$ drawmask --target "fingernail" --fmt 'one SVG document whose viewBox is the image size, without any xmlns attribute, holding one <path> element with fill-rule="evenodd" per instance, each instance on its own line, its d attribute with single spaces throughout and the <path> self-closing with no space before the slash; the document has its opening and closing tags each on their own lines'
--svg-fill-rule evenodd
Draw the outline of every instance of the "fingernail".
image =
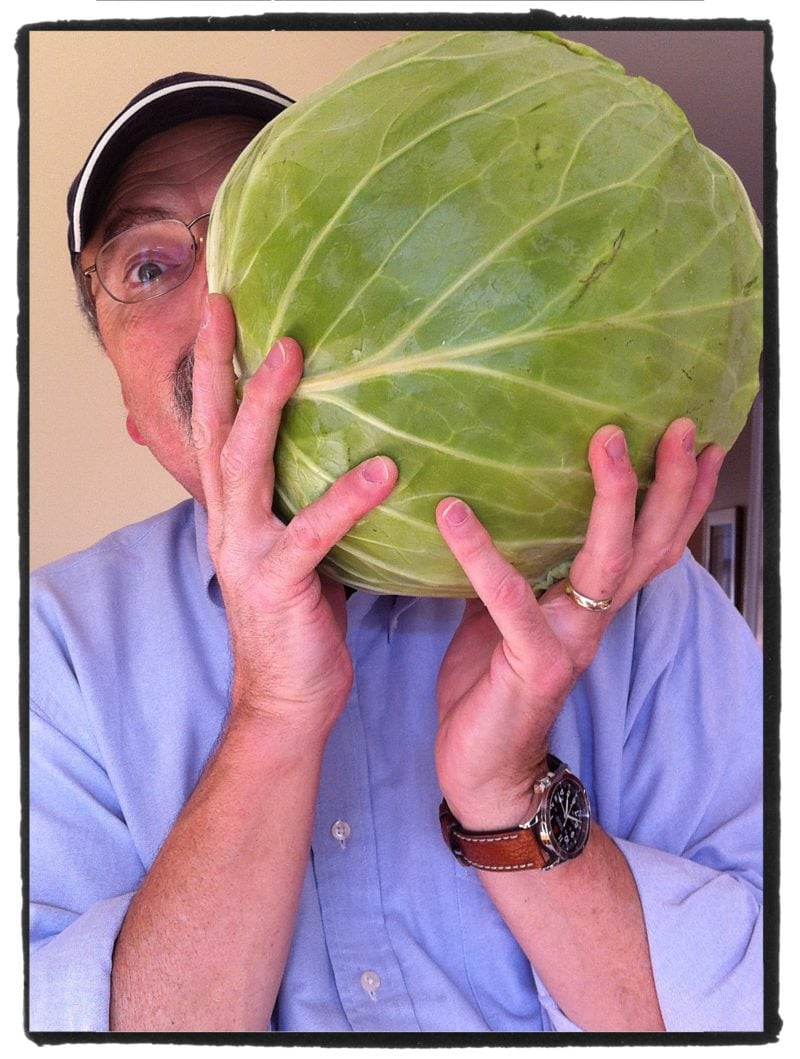
<svg viewBox="0 0 800 1059">
<path fill-rule="evenodd" d="M 204 330 L 210 322 L 211 318 L 211 307 L 209 301 L 205 300 L 204 306 L 200 324 L 200 330 Z"/>
<path fill-rule="evenodd" d="M 610 459 L 618 462 L 626 459 L 628 453 L 626 440 L 623 432 L 620 430 L 613 433 L 605 443 L 605 449 Z"/>
<path fill-rule="evenodd" d="M 387 482 L 389 475 L 389 469 L 387 463 L 382 457 L 378 456 L 371 459 L 361 466 L 361 474 L 364 480 L 372 484 L 381 484 Z"/>
<path fill-rule="evenodd" d="M 443 510 L 442 515 L 443 520 L 449 525 L 455 527 L 462 525 L 467 520 L 469 513 L 469 509 L 463 501 L 455 499 Z"/>
<path fill-rule="evenodd" d="M 695 443 L 696 429 L 693 424 L 683 435 L 681 441 L 684 450 L 689 454 L 693 456 L 695 452 Z"/>
<path fill-rule="evenodd" d="M 286 350 L 281 340 L 278 340 L 271 349 L 266 359 L 265 363 L 268 370 L 274 370 L 282 366 L 286 359 Z"/>
</svg>

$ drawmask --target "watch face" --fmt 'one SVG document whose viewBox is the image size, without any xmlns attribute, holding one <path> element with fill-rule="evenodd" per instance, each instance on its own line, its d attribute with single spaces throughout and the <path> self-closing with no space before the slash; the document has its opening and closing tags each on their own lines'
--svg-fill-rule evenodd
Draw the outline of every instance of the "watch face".
<svg viewBox="0 0 800 1059">
<path fill-rule="evenodd" d="M 560 859 L 569 859 L 578 855 L 584 848 L 588 839 L 590 824 L 590 808 L 588 798 L 584 789 L 578 778 L 568 773 L 556 781 L 550 791 L 541 821 L 541 837 L 545 845 L 553 850 Z"/>
</svg>

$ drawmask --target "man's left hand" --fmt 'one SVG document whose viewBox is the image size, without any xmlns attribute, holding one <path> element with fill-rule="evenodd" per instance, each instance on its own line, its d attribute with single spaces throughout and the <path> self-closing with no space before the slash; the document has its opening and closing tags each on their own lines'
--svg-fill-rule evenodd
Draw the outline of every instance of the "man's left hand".
<svg viewBox="0 0 800 1059">
<path fill-rule="evenodd" d="M 438 684 L 440 722 L 436 754 L 438 778 L 450 808 L 466 829 L 491 830 L 516 825 L 533 815 L 533 781 L 544 772 L 550 729 L 570 690 L 592 660 L 613 616 L 648 581 L 677 562 L 714 495 L 724 452 L 713 444 L 695 458 L 695 427 L 689 419 L 678 419 L 666 431 L 657 450 L 655 479 L 636 518 L 637 481 L 621 428 L 609 424 L 593 435 L 588 454 L 596 491 L 584 545 L 572 564 L 569 581 L 578 592 L 595 600 L 614 600 L 605 611 L 584 610 L 566 595 L 564 582 L 555 583 L 538 601 L 526 580 L 504 559 L 470 508 L 457 498 L 447 498 L 437 506 L 437 521 L 442 535 L 474 587 L 478 599 L 468 601 L 462 621 L 443 661 Z"/>
</svg>

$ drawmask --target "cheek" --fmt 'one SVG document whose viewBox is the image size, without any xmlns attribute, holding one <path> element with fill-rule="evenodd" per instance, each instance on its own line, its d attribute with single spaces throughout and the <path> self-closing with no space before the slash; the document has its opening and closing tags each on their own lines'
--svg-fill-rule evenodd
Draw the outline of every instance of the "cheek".
<svg viewBox="0 0 800 1059">
<path fill-rule="evenodd" d="M 124 388 L 151 390 L 172 379 L 178 366 L 192 348 L 199 328 L 200 318 L 199 312 L 159 312 L 134 306 L 120 306 L 121 312 L 99 319 L 103 345 L 119 376 Z"/>
<path fill-rule="evenodd" d="M 181 330 L 172 325 L 158 327 L 152 316 L 146 317 L 140 312 L 125 313 L 115 320 L 111 333 L 101 330 L 106 351 L 117 374 L 125 407 L 128 413 L 128 432 L 136 443 L 150 443 L 154 432 L 160 432 L 162 422 L 172 417 L 174 405 L 173 390 L 176 369 L 191 338 L 187 339 L 185 329 Z"/>
<path fill-rule="evenodd" d="M 118 351 L 122 356 L 142 358 L 167 357 L 170 350 L 176 350 L 196 335 L 199 325 L 199 319 L 195 323 L 194 314 L 169 312 L 172 306 L 166 304 L 155 310 L 152 305 L 121 305 L 98 317 L 100 325 L 100 332 L 108 351 Z"/>
</svg>

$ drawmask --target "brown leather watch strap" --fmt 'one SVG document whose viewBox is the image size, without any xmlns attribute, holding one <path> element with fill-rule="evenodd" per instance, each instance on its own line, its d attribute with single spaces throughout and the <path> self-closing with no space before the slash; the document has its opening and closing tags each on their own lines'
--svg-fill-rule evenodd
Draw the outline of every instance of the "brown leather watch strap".
<svg viewBox="0 0 800 1059">
<path fill-rule="evenodd" d="M 496 871 L 508 871 L 544 868 L 551 860 L 537 840 L 529 826 L 493 832 L 472 833 L 463 829 L 450 811 L 444 799 L 439 810 L 440 823 L 444 840 L 461 863 L 483 870 Z"/>
</svg>

